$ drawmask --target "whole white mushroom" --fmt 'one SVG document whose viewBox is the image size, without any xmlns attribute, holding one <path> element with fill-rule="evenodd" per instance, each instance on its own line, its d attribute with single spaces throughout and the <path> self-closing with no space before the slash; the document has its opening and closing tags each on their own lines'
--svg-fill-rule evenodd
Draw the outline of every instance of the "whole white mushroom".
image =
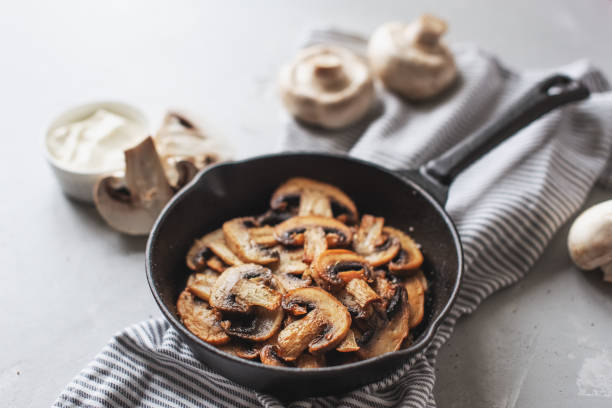
<svg viewBox="0 0 612 408">
<path fill-rule="evenodd" d="M 598 204 L 586 210 L 576 218 L 570 229 L 568 236 L 568 247 L 570 255 L 574 263 L 580 268 L 586 270 L 601 268 L 603 272 L 603 279 L 608 282 L 612 282 L 612 199 Z"/>
<path fill-rule="evenodd" d="M 357 121 L 367 113 L 374 100 L 374 88 L 372 76 L 366 61 L 351 51 L 342 47 L 327 45 L 316 45 L 304 49 L 288 64 L 283 67 L 279 75 L 279 86 L 280 94 L 285 106 L 292 115 L 305 122 L 327 128 L 339 128 L 347 126 Z"/>
<path fill-rule="evenodd" d="M 386 23 L 376 29 L 370 39 L 368 47 L 368 55 L 373 72 L 383 83 L 387 88 L 403 96 L 408 99 L 417 101 L 431 98 L 439 94 L 450 86 L 457 76 L 457 70 L 453 55 L 446 45 L 441 40 L 441 36 L 447 31 L 447 25 L 445 21 L 430 15 L 424 15 L 409 24 L 397 22 Z"/>
</svg>

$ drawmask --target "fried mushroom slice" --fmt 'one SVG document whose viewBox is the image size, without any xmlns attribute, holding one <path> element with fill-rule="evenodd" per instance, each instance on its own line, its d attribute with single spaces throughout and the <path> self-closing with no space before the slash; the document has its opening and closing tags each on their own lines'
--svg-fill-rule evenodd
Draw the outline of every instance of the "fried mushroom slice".
<svg viewBox="0 0 612 408">
<path fill-rule="evenodd" d="M 357 221 L 358 217 L 357 209 L 354 203 L 343 191 L 332 185 L 306 178 L 302 178 L 298 177 L 289 179 L 276 190 L 272 196 L 270 202 L 270 207 L 274 210 L 285 210 L 293 206 L 298 206 L 298 216 L 316 215 L 327 217 L 340 216 L 344 215 L 346 222 L 351 224 Z"/>
<path fill-rule="evenodd" d="M 284 316 L 284 311 L 280 307 L 275 310 L 268 310 L 261 307 L 253 307 L 250 313 L 224 313 L 224 319 L 221 323 L 221 327 L 231 336 L 255 342 L 261 342 L 269 339 L 277 333 L 281 326 Z"/>
<path fill-rule="evenodd" d="M 329 291 L 336 291 L 341 289 L 346 286 L 349 281 L 356 279 L 371 280 L 373 275 L 371 267 L 365 259 L 359 255 L 351 251 L 342 249 L 331 249 L 320 254 L 310 266 L 310 274 L 320 287 Z"/>
<path fill-rule="evenodd" d="M 255 218 L 250 217 L 243 217 L 233 219 L 224 223 L 222 227 L 228 247 L 243 261 L 246 262 L 261 264 L 269 264 L 278 261 L 278 253 L 257 243 L 251 233 L 251 229 L 256 228 Z"/>
<path fill-rule="evenodd" d="M 308 263 L 312 262 L 318 254 L 330 247 L 346 246 L 351 242 L 352 234 L 352 229 L 339 221 L 332 218 L 317 216 L 297 216 L 289 219 L 280 224 L 275 227 L 275 234 L 277 241 L 284 245 L 295 246 L 304 246 L 304 261 Z"/>
<path fill-rule="evenodd" d="M 295 362 L 297 368 L 320 368 L 326 366 L 326 360 L 325 355 L 322 354 L 314 355 L 306 353 L 303 353 Z"/>
<path fill-rule="evenodd" d="M 361 255 L 373 266 L 379 266 L 388 263 L 396 256 L 400 249 L 400 244 L 397 238 L 383 235 L 384 218 L 380 217 L 375 217 L 367 214 L 362 217 L 361 223 L 353 239 L 353 246 L 356 252 Z"/>
<path fill-rule="evenodd" d="M 410 312 L 406 292 L 400 285 L 397 290 L 397 301 L 391 302 L 384 312 L 379 312 L 373 320 L 373 324 L 357 338 L 357 343 L 360 348 L 356 353 L 360 358 L 364 359 L 399 350 L 403 342 L 409 334 L 409 324 Z"/>
<path fill-rule="evenodd" d="M 304 316 L 288 324 L 278 335 L 277 343 L 279 348 L 278 353 L 285 361 L 294 361 L 307 349 L 312 354 L 320 353 L 335 348 L 346 336 L 351 326 L 351 318 L 347 309 L 332 295 L 320 288 L 311 287 L 295 289 L 287 293 L 283 298 L 283 308 L 295 316 Z"/>
<path fill-rule="evenodd" d="M 268 310 L 276 310 L 281 304 L 281 295 L 278 291 L 279 285 L 269 269 L 256 264 L 244 264 L 228 268 L 218 277 L 212 289 L 210 297 L 210 305 L 222 311 L 240 313 L 246 313 L 250 311 L 252 307 L 259 306 Z"/>
<path fill-rule="evenodd" d="M 388 268 L 391 273 L 401 274 L 404 272 L 416 270 L 421 267 L 424 259 L 417 243 L 407 234 L 400 230 L 388 226 L 383 228 L 383 232 L 391 237 L 398 238 L 401 248 L 397 255 L 389 264 Z"/>
<path fill-rule="evenodd" d="M 218 348 L 226 353 L 234 355 L 238 357 L 250 360 L 256 359 L 259 355 L 262 348 L 263 344 L 255 342 L 246 341 L 238 339 L 232 339 L 230 342 L 220 346 Z"/>
<path fill-rule="evenodd" d="M 186 289 L 179 296 L 177 303 L 177 310 L 182 322 L 188 330 L 205 342 L 215 345 L 221 345 L 230 341 L 230 337 L 225 332 L 220 324 L 221 320 L 220 314 L 216 311 L 206 302 L 197 298 L 190 290 Z"/>
<path fill-rule="evenodd" d="M 202 272 L 192 274 L 188 279 L 187 284 L 187 289 L 192 293 L 202 300 L 209 301 L 211 292 L 214 285 L 219 275 L 218 273 L 211 269 L 207 269 Z"/>
<path fill-rule="evenodd" d="M 289 366 L 278 354 L 278 346 L 269 344 L 263 347 L 260 352 L 259 356 L 262 364 L 272 366 L 285 367 Z"/>
<path fill-rule="evenodd" d="M 417 326 L 422 322 L 424 315 L 425 293 L 427 289 L 427 281 L 422 271 L 419 271 L 414 274 L 404 279 L 402 283 L 407 293 L 410 307 L 410 328 L 413 328 Z"/>
<path fill-rule="evenodd" d="M 186 264 L 191 270 L 198 271 L 205 269 L 208 265 L 207 264 L 214 256 L 219 257 L 213 262 L 215 266 L 222 261 L 225 265 L 223 265 L 221 271 L 228 265 L 237 265 L 243 263 L 229 248 L 226 244 L 224 234 L 221 228 L 205 235 L 194 243 L 188 252 L 186 258 Z"/>
<path fill-rule="evenodd" d="M 351 352 L 353 352 L 359 350 L 359 346 L 356 342 L 355 335 L 353 331 L 354 330 L 349 330 L 348 334 L 347 335 L 343 341 L 336 347 L 336 351 L 344 353 Z"/>
</svg>

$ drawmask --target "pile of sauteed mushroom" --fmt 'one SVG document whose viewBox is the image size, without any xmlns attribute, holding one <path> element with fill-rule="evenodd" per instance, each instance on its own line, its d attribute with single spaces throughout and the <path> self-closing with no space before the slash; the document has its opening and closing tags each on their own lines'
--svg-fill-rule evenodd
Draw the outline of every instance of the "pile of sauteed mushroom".
<svg viewBox="0 0 612 408">
<path fill-rule="evenodd" d="M 384 218 L 366 214 L 360 218 L 355 204 L 344 192 L 332 185 L 305 178 L 292 178 L 280 186 L 271 197 L 269 211 L 260 216 L 235 218 L 224 223 L 222 227 L 197 239 L 186 255 L 187 267 L 193 271 L 177 301 L 177 309 L 183 323 L 194 335 L 230 354 L 269 365 L 304 368 L 315 368 L 352 362 L 395 351 L 411 343 L 410 331 L 423 321 L 428 283 L 421 269 L 423 257 L 418 245 L 407 233 L 384 224 Z"/>
</svg>

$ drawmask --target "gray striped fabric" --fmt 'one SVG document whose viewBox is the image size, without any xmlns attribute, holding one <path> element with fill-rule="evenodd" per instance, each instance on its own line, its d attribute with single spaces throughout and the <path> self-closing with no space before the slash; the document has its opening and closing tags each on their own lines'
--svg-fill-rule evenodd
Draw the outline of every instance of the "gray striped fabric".
<svg viewBox="0 0 612 408">
<path fill-rule="evenodd" d="M 463 240 L 466 262 L 464 281 L 455 306 L 436 334 L 429 348 L 383 380 L 345 395 L 294 402 L 292 407 L 436 407 L 432 392 L 435 379 L 434 365 L 439 348 L 447 341 L 458 318 L 464 314 L 473 312 L 484 299 L 494 292 L 519 280 L 533 265 L 557 230 L 581 205 L 594 184 L 605 169 L 612 146 L 612 95 L 603 76 L 585 62 L 578 62 L 555 70 L 581 79 L 595 92 L 590 99 L 548 114 L 499 146 L 461 174 L 451 186 L 447 207 Z M 306 129 L 291 121 L 282 142 L 283 149 L 344 152 L 394 169 L 415 167 L 442 152 L 490 120 L 495 120 L 503 109 L 536 81 L 552 71 L 518 73 L 503 67 L 496 59 L 472 46 L 458 46 L 454 48 L 462 78 L 458 86 L 443 98 L 430 104 L 410 105 L 381 89 L 380 99 L 366 120 L 344 131 L 332 133 Z M 174 330 L 162 318 L 141 323 L 117 334 L 95 359 L 64 390 L 55 403 L 55 407 L 96 406 L 190 407 L 211 406 L 254 407 L 282 407 L 276 399 L 239 386 L 211 371 L 196 359 Z M 334 42 L 362 51 L 365 42 L 359 37 L 332 31 L 315 31 L 308 42 Z M 607 177 L 603 181 L 609 184 L 612 179 Z"/>
</svg>

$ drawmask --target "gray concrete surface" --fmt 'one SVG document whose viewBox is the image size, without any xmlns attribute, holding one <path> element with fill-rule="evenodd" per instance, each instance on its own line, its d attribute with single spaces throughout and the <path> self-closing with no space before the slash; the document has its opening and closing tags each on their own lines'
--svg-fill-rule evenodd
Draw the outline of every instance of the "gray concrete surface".
<svg viewBox="0 0 612 408">
<path fill-rule="evenodd" d="M 268 1 L 264 2 L 132 1 L 87 2 L 62 0 L 51 2 L 5 2 L 0 13 L 0 113 L 0 137 L 2 141 L 0 220 L 0 328 L 0 407 L 37 407 L 50 405 L 65 384 L 101 349 L 111 335 L 125 326 L 159 314 L 146 285 L 143 264 L 144 239 L 127 238 L 107 229 L 93 209 L 63 198 L 42 156 L 39 140 L 48 121 L 65 106 L 97 99 L 116 99 L 132 102 L 144 109 L 156 123 L 166 107 L 187 107 L 204 114 L 214 128 L 236 145 L 238 157 L 270 151 L 282 129 L 282 118 L 272 84 L 278 65 L 290 56 L 297 39 L 308 27 L 332 25 L 365 33 L 386 20 L 412 18 L 424 10 L 438 13 L 451 21 L 451 41 L 475 41 L 517 68 L 548 67 L 587 57 L 612 76 L 609 40 L 612 36 L 612 4 L 609 0 L 434 1 Z M 564 245 L 567 229 L 560 231 L 540 262 L 523 282 L 489 298 L 476 313 L 460 322 L 453 337 L 439 357 L 436 397 L 441 407 L 612 407 L 611 288 L 600 283 L 597 273 L 583 274 L 571 266 Z M 612 196 L 609 192 L 596 192 L 591 203 Z"/>
</svg>

